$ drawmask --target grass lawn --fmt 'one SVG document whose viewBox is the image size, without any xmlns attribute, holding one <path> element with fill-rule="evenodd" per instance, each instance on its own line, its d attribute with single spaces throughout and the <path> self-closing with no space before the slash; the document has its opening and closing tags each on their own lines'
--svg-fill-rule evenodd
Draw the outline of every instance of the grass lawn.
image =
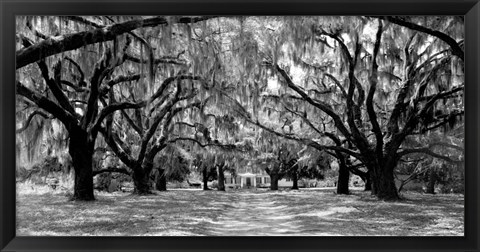
<svg viewBox="0 0 480 252">
<path fill-rule="evenodd" d="M 125 193 L 97 193 L 95 202 L 71 202 L 64 194 L 48 192 L 37 193 L 31 192 L 17 194 L 17 236 L 79 236 L 83 235 L 118 236 L 190 236 L 205 235 L 226 236 L 309 235 L 332 236 L 381 236 L 385 235 L 404 236 L 464 236 L 464 195 L 426 195 L 418 193 L 403 193 L 405 200 L 397 202 L 378 201 L 367 193 L 360 191 L 353 191 L 352 195 L 335 195 L 332 190 L 269 191 L 265 190 L 250 190 L 221 192 L 215 191 L 183 190 L 172 190 L 149 196 L 136 196 Z"/>
</svg>

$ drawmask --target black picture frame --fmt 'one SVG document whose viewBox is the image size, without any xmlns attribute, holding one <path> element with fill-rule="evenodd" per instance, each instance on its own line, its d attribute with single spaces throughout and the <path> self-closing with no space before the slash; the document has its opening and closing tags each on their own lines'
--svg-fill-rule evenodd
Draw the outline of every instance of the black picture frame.
<svg viewBox="0 0 480 252">
<path fill-rule="evenodd" d="M 242 0 L 223 1 L 219 0 L 144 0 L 138 1 L 128 0 L 0 0 L 1 29 L 0 68 L 0 212 L 0 251 L 233 251 L 402 251 L 479 251 L 479 220 L 478 216 L 480 199 L 479 186 L 479 139 L 478 130 L 479 124 L 480 90 L 477 86 L 480 82 L 480 5 L 479 0 L 304 0 Z M 466 115 L 466 154 L 465 237 L 459 237 L 15 237 L 15 230 L 15 93 L 15 15 L 160 15 L 166 15 L 465 15 L 465 50 L 466 54 L 465 61 L 466 83 L 465 87 Z"/>
</svg>

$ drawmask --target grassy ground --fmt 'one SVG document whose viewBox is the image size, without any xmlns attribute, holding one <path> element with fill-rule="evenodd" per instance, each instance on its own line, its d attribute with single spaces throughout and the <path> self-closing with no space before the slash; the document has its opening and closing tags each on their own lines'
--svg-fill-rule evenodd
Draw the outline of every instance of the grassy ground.
<svg viewBox="0 0 480 252">
<path fill-rule="evenodd" d="M 418 193 L 404 193 L 405 200 L 398 202 L 388 202 L 378 201 L 367 193 L 355 190 L 352 195 L 335 195 L 332 190 L 311 190 L 270 192 L 265 190 L 253 190 L 218 192 L 214 191 L 182 190 L 172 190 L 149 196 L 134 196 L 127 193 L 97 193 L 97 202 L 71 202 L 63 193 L 53 193 L 46 190 L 41 192 L 35 191 L 17 193 L 17 236 L 75 236 L 88 235 L 131 236 L 139 235 L 146 236 L 174 236 L 219 235 L 223 236 L 278 235 L 371 236 L 387 235 L 402 236 L 464 236 L 464 195 L 425 195 Z"/>
</svg>

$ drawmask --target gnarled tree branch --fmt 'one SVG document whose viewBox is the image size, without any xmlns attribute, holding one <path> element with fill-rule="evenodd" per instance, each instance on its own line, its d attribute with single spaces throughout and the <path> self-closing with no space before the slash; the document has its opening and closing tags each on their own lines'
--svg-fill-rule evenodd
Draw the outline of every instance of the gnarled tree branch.
<svg viewBox="0 0 480 252">
<path fill-rule="evenodd" d="M 107 26 L 88 31 L 79 32 L 71 34 L 57 36 L 51 37 L 34 45 L 21 49 L 16 52 L 16 69 L 18 69 L 39 60 L 55 54 L 72 50 L 77 49 L 83 46 L 100 42 L 109 41 L 113 40 L 118 36 L 141 27 L 151 27 L 161 25 L 168 24 L 168 20 L 163 17 L 153 17 L 151 18 L 132 20 Z M 204 17 L 181 17 L 172 21 L 175 23 L 193 23 L 215 18 L 212 16 L 206 16 Z"/>
<path fill-rule="evenodd" d="M 27 119 L 22 127 L 18 129 L 16 129 L 16 133 L 18 133 L 22 132 L 28 128 L 31 122 L 35 115 L 37 115 L 41 116 L 46 119 L 49 119 L 54 118 L 49 115 L 41 111 L 37 110 L 35 111 L 29 115 Z"/>
<path fill-rule="evenodd" d="M 453 38 L 442 32 L 435 30 L 404 20 L 397 17 L 389 16 L 379 16 L 381 17 L 377 17 L 377 18 L 389 21 L 390 22 L 407 28 L 425 33 L 436 37 L 440 39 L 446 43 L 451 47 L 452 51 L 452 53 L 461 59 L 464 60 L 464 52 L 462 48 L 460 46 Z"/>
</svg>

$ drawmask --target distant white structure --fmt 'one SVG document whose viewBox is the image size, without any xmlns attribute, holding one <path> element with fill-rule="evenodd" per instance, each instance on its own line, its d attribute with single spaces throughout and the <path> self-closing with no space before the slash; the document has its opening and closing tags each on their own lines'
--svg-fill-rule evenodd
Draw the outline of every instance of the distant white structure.
<svg viewBox="0 0 480 252">
<path fill-rule="evenodd" d="M 264 187 L 268 187 L 270 184 L 270 177 L 266 174 L 258 173 L 244 172 L 246 173 L 242 173 L 236 174 L 235 178 L 232 174 L 228 173 L 225 173 L 225 184 L 227 187 L 236 188 L 249 188 Z"/>
<path fill-rule="evenodd" d="M 236 174 L 236 176 L 232 176 L 230 173 L 226 172 L 225 175 L 225 186 L 231 188 L 241 188 L 245 189 L 252 188 L 266 188 L 270 187 L 270 176 L 265 173 L 254 173 L 248 172 Z M 278 187 L 293 187 L 293 180 L 286 178 L 284 178 L 278 181 Z M 304 181 L 299 181 L 300 184 Z"/>
<path fill-rule="evenodd" d="M 225 186 L 228 188 L 242 188 L 246 189 L 251 188 L 266 188 L 270 187 L 271 180 L 269 175 L 265 171 L 264 169 L 249 164 L 242 169 L 237 170 L 237 173 L 233 177 L 231 173 L 227 172 L 224 173 L 225 177 Z M 284 178 L 278 181 L 278 186 L 286 188 L 293 186 L 293 181 L 288 178 Z M 311 183 L 315 188 L 316 184 L 316 180 L 310 180 L 306 181 L 300 180 L 298 182 L 300 187 L 305 186 L 305 182 L 307 185 L 309 188 Z"/>
</svg>

